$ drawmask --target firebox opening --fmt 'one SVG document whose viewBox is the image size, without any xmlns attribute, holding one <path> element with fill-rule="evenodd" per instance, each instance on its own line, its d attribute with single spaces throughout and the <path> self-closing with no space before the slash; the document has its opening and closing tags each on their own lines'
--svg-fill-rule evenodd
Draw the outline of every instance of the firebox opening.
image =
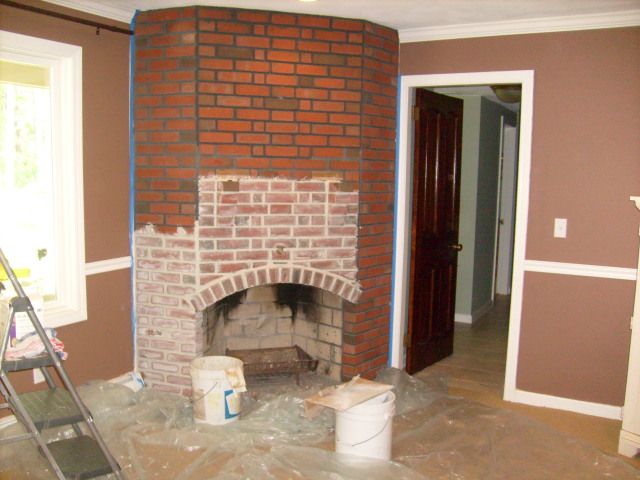
<svg viewBox="0 0 640 480">
<path fill-rule="evenodd" d="M 281 283 L 276 285 L 276 303 L 283 306 L 287 306 L 291 309 L 292 320 L 295 321 L 298 307 L 302 308 L 305 318 L 309 318 L 313 319 L 315 315 L 314 308 L 315 304 L 315 295 L 314 288 L 306 285 Z"/>
<path fill-rule="evenodd" d="M 232 294 L 219 301 L 214 304 L 211 313 L 216 316 L 216 320 L 221 317 L 226 318 L 231 310 L 235 308 L 242 303 L 246 295 L 247 290 L 243 290 Z"/>
<path fill-rule="evenodd" d="M 227 296 L 204 310 L 203 318 L 206 334 L 206 342 L 205 355 L 225 355 L 228 350 L 255 350 L 292 347 L 297 346 L 318 362 L 317 371 L 341 379 L 343 300 L 335 294 L 318 288 L 300 284 L 279 283 L 254 287 Z"/>
</svg>

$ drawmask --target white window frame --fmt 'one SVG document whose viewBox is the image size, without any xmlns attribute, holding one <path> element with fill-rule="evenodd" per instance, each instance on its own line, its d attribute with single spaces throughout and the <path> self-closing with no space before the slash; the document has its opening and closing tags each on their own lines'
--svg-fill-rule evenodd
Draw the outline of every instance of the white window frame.
<svg viewBox="0 0 640 480">
<path fill-rule="evenodd" d="M 49 327 L 57 327 L 87 320 L 84 229 L 82 117 L 82 47 L 38 38 L 0 30 L 0 59 L 42 65 L 51 69 L 52 118 L 52 143 L 54 206 L 54 215 L 56 255 L 55 262 L 57 299 L 45 302 L 44 324 Z"/>
</svg>

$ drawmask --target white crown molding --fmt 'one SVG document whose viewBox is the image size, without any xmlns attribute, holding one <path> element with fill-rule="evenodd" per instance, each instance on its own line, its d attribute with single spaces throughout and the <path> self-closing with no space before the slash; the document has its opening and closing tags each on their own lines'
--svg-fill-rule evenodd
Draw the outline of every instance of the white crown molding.
<svg viewBox="0 0 640 480">
<path fill-rule="evenodd" d="M 524 267 L 525 271 L 532 272 L 590 277 L 636 281 L 637 270 L 633 268 L 628 268 L 604 266 L 543 261 L 529 260 L 525 260 Z"/>
<path fill-rule="evenodd" d="M 132 264 L 132 259 L 131 255 L 126 257 L 122 257 L 99 261 L 91 262 L 85 264 L 85 274 L 87 276 L 96 274 L 109 272 L 131 268 Z"/>
<path fill-rule="evenodd" d="M 409 29 L 399 30 L 399 36 L 400 43 L 405 43 L 466 38 L 523 34 L 598 29 L 627 27 L 640 25 L 640 10 L 629 10 L 629 11 L 582 15 L 541 18 L 473 24 L 465 24 Z"/>
<path fill-rule="evenodd" d="M 98 1 L 86 0 L 44 0 L 48 3 L 50 3 L 91 14 L 125 23 L 130 24 L 135 13 L 135 8 L 118 8 L 111 6 L 102 4 Z"/>
<path fill-rule="evenodd" d="M 477 37 L 495 36 L 563 31 L 626 27 L 640 25 L 640 9 L 626 11 L 579 15 L 478 23 L 464 24 L 403 29 L 399 30 L 399 40 L 403 43 Z M 103 4 L 96 0 L 44 0 L 50 3 L 130 24 L 135 14 L 135 8 L 119 8 Z"/>
</svg>

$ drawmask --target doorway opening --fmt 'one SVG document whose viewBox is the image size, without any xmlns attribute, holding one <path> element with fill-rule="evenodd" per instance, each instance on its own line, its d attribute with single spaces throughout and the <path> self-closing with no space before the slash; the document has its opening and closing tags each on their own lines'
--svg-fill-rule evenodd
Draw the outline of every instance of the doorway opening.
<svg viewBox="0 0 640 480">
<path fill-rule="evenodd" d="M 494 307 L 496 294 L 509 295 L 511 254 L 516 156 L 516 139 L 507 129 L 515 130 L 518 122 L 519 86 L 510 88 L 513 93 L 508 103 L 499 98 L 490 86 L 417 88 L 413 117 L 414 144 L 411 242 L 412 246 L 409 308 L 406 353 L 406 371 L 412 374 L 453 355 L 458 358 L 462 346 L 471 342 L 454 342 L 454 331 L 464 324 L 477 326 L 478 321 Z M 501 333 L 503 340 L 500 384 L 504 380 L 504 356 L 507 338 Z"/>
<path fill-rule="evenodd" d="M 460 200 L 459 243 L 465 247 L 458 255 L 457 290 L 455 312 L 455 323 L 474 324 L 494 306 L 496 295 L 510 296 L 513 252 L 513 241 L 516 193 L 520 96 L 520 86 L 511 86 L 506 90 L 487 85 L 453 86 L 428 88 L 436 93 L 464 101 L 462 141 L 462 162 L 460 186 Z M 509 96 L 504 96 L 504 91 L 509 92 Z"/>
<path fill-rule="evenodd" d="M 514 189 L 517 197 L 513 246 L 513 265 L 508 340 L 504 388 L 504 398 L 508 400 L 513 397 L 515 386 L 523 281 L 528 203 L 532 121 L 533 91 L 533 71 L 507 71 L 433 75 L 411 75 L 401 77 L 399 132 L 397 173 L 396 228 L 394 270 L 394 295 L 391 350 L 391 365 L 402 369 L 405 364 L 405 350 L 403 339 L 408 323 L 409 293 L 409 267 L 411 259 L 410 233 L 411 225 L 411 186 L 413 154 L 413 129 L 411 114 L 416 88 L 432 89 L 439 87 L 491 85 L 521 85 L 520 136 L 518 159 L 517 181 Z M 497 282 L 490 281 L 490 288 L 494 296 Z"/>
</svg>

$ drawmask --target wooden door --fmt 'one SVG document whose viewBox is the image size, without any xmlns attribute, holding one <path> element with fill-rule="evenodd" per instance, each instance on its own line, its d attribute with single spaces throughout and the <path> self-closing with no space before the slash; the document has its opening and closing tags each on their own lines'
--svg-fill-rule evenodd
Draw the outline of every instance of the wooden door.
<svg viewBox="0 0 640 480">
<path fill-rule="evenodd" d="M 457 253 L 462 248 L 458 242 L 460 172 L 463 101 L 418 88 L 416 92 L 416 104 L 414 108 L 414 145 L 412 227 L 410 279 L 409 318 L 407 345 L 407 372 L 414 373 L 450 355 L 453 351 Z"/>
</svg>

